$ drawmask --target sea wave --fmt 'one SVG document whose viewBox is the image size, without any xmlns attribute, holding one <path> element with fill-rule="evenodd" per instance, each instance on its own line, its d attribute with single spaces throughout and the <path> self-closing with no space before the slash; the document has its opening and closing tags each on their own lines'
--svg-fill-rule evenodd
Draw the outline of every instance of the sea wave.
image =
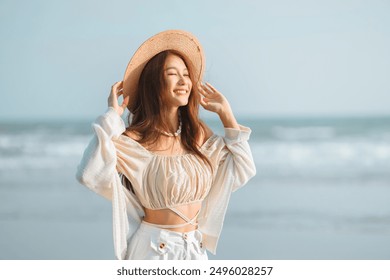
<svg viewBox="0 0 390 280">
<path fill-rule="evenodd" d="M 257 142 L 252 144 L 252 150 L 255 162 L 262 175 L 272 177 L 278 176 L 291 177 L 331 177 L 382 176 L 380 175 L 390 176 L 389 172 L 390 168 L 390 143 L 381 141 L 375 142 L 359 139 L 354 141 L 341 141 L 343 140 L 300 142 Z"/>
<path fill-rule="evenodd" d="M 266 123 L 260 121 L 248 124 L 252 129 L 250 143 L 255 162 L 259 172 L 263 177 L 271 178 L 280 177 L 340 177 L 389 176 L 390 164 L 390 137 L 389 122 L 381 121 L 365 123 L 352 122 L 316 123 L 311 122 L 289 123 L 270 122 Z M 84 150 L 92 137 L 90 124 L 86 123 L 78 124 L 61 124 L 17 126 L 10 124 L 6 126 L 0 126 L 0 171 L 22 168 L 29 169 L 57 168 L 71 164 L 81 159 Z"/>
<path fill-rule="evenodd" d="M 276 139 L 287 140 L 295 140 L 318 139 L 331 139 L 335 136 L 336 132 L 334 128 L 332 127 L 320 126 L 322 127 L 315 126 L 299 127 L 295 128 L 289 127 L 276 126 L 271 129 L 272 134 Z"/>
</svg>

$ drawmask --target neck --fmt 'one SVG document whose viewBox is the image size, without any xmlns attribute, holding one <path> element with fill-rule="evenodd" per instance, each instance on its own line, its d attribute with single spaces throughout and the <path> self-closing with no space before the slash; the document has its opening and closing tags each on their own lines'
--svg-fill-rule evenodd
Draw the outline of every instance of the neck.
<svg viewBox="0 0 390 280">
<path fill-rule="evenodd" d="M 168 132 L 176 132 L 179 126 L 178 114 L 179 114 L 178 108 L 173 108 L 171 109 L 166 111 L 164 115 L 164 118 L 169 130 Z"/>
</svg>

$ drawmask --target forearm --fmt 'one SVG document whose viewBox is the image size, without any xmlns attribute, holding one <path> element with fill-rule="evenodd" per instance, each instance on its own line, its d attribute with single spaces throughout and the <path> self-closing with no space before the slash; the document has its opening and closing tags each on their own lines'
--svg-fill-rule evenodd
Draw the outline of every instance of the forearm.
<svg viewBox="0 0 390 280">
<path fill-rule="evenodd" d="M 231 128 L 238 129 L 240 128 L 236 119 L 230 107 L 229 105 L 229 107 L 222 111 L 218 114 L 222 123 L 225 128 Z"/>
</svg>

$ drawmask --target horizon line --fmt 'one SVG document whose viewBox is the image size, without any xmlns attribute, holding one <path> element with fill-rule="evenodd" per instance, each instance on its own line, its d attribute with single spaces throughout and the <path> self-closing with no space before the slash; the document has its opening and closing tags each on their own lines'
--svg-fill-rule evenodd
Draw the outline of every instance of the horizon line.
<svg viewBox="0 0 390 280">
<path fill-rule="evenodd" d="M 313 114 L 299 115 L 293 114 L 286 114 L 258 115 L 236 114 L 236 119 L 249 120 L 284 120 L 288 119 L 293 120 L 307 120 L 311 119 L 313 120 L 340 119 L 356 119 L 354 120 L 363 119 L 386 119 L 390 118 L 390 113 L 388 114 L 343 114 L 345 115 L 337 114 Z M 77 117 L 52 117 L 43 116 L 39 117 L 32 117 L 28 118 L 16 117 L 0 117 L 0 123 L 19 122 L 28 122 L 26 123 L 37 122 L 47 123 L 54 122 L 91 122 L 95 120 L 98 116 L 94 116 L 88 117 L 89 116 Z M 206 120 L 213 121 L 218 119 L 219 116 L 207 115 L 205 116 L 201 116 L 201 120 Z M 127 115 L 122 117 L 123 119 L 127 119 Z"/>
</svg>

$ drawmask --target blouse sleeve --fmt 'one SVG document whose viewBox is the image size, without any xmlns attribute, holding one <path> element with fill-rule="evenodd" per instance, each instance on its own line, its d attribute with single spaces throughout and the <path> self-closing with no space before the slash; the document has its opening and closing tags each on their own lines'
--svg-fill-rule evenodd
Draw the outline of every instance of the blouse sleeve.
<svg viewBox="0 0 390 280">
<path fill-rule="evenodd" d="M 232 190 L 233 192 L 247 183 L 248 180 L 256 174 L 256 169 L 248 141 L 251 133 L 251 128 L 239 125 L 240 129 L 226 128 L 224 129 L 225 137 L 211 136 L 215 139 L 211 139 L 210 143 L 206 143 L 206 153 L 211 161 L 214 169 L 216 169 L 214 173 L 214 181 L 218 180 L 218 176 L 224 178 L 229 177 L 233 180 L 232 185 Z"/>
<path fill-rule="evenodd" d="M 233 175 L 235 179 L 232 187 L 232 191 L 236 191 L 236 190 L 244 185 L 248 182 L 250 178 L 254 177 L 256 173 L 256 169 L 253 158 L 248 141 L 251 133 L 250 129 L 241 125 L 239 130 L 237 129 L 225 128 L 225 141 L 227 150 L 230 150 L 225 154 L 230 154 L 233 159 Z"/>
<path fill-rule="evenodd" d="M 205 155 L 207 155 L 214 169 L 213 181 L 209 192 L 203 203 L 201 212 L 199 216 L 199 226 L 203 234 L 206 248 L 212 253 L 215 254 L 222 227 L 231 193 L 241 187 L 251 178 L 256 174 L 256 169 L 248 142 L 251 131 L 248 127 L 240 126 L 240 129 L 225 128 L 225 137 L 214 135 L 205 143 L 204 149 Z"/>
<path fill-rule="evenodd" d="M 92 139 L 84 152 L 82 159 L 77 169 L 76 177 L 79 182 L 97 193 L 110 200 L 112 197 L 111 183 L 116 172 L 116 152 L 114 144 L 111 139 L 117 137 L 125 131 L 125 124 L 113 107 L 109 107 L 106 113 L 96 119 L 92 126 L 94 133 L 93 139 Z"/>
<path fill-rule="evenodd" d="M 143 214 L 143 210 L 137 198 L 134 194 L 123 187 L 120 175 L 117 170 L 117 158 L 115 145 L 113 140 L 118 138 L 125 130 L 125 124 L 114 108 L 109 107 L 106 113 L 98 118 L 92 125 L 94 132 L 93 138 L 87 147 L 84 153 L 81 161 L 77 169 L 76 177 L 80 183 L 104 197 L 112 201 L 113 214 L 113 237 L 116 259 L 125 259 L 127 251 L 127 241 L 137 228 L 141 220 Z"/>
</svg>

